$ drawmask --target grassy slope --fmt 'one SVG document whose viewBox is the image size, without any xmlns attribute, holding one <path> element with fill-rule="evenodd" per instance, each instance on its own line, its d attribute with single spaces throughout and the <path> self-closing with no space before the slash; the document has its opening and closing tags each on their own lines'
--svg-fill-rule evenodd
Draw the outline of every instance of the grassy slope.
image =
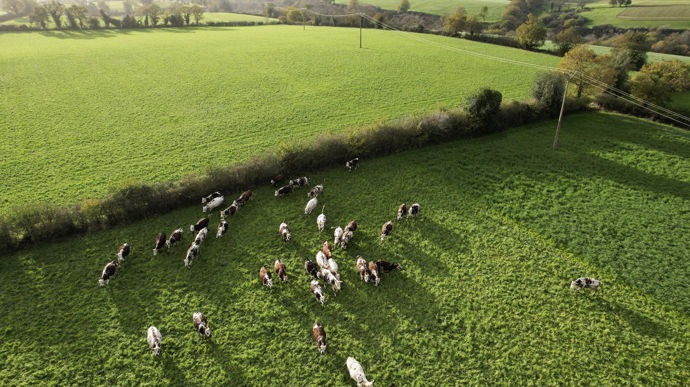
<svg viewBox="0 0 690 387">
<path fill-rule="evenodd" d="M 0 170 L 5 171 L 1 184 L 0 213 L 18 204 L 40 200 L 61 204 L 101 195 L 125 180 L 162 181 L 174 179 L 202 170 L 211 164 L 224 165 L 242 161 L 276 147 L 282 141 L 315 137 L 318 133 L 343 130 L 382 118 L 390 118 L 433 109 L 440 105 L 459 105 L 474 90 L 488 85 L 502 92 L 505 98 L 525 98 L 538 70 L 497 63 L 422 44 L 392 32 L 369 30 L 364 31 L 364 49 L 358 49 L 358 31 L 347 28 L 312 27 L 303 32 L 302 26 L 266 26 L 262 27 L 70 32 L 56 32 L 3 34 L 0 45 L 0 145 Z M 470 50 L 547 65 L 557 65 L 559 58 L 505 47 L 434 36 L 425 38 Z"/>
<path fill-rule="evenodd" d="M 276 21 L 276 19 L 259 16 L 243 14 L 218 12 L 212 13 L 206 12 L 201 22 L 203 23 L 211 21 L 216 22 L 225 22 L 246 21 L 261 22 Z"/>
<path fill-rule="evenodd" d="M 316 231 L 315 214 L 303 216 L 304 190 L 278 201 L 267 186 L 259 188 L 256 198 L 231 220 L 229 235 L 205 242 L 201 257 L 189 271 L 182 267 L 183 252 L 191 236 L 170 255 L 150 256 L 154 233 L 187 225 L 202 214 L 197 206 L 121 228 L 0 258 L 0 333 L 0 384 L 55 382 L 59 384 L 248 384 L 351 385 L 344 366 L 346 356 L 355 356 L 378 385 L 450 384 L 578 384 L 591 379 L 603 385 L 681 385 L 690 378 L 690 290 L 690 238 L 690 137 L 688 133 L 637 119 L 605 114 L 566 116 L 558 152 L 550 151 L 554 121 L 469 141 L 459 141 L 364 162 L 353 175 L 339 168 L 312 175 L 312 182 L 325 181 L 326 189 L 319 201 L 325 204 L 330 227 L 357 218 L 361 224 L 350 250 L 335 252 L 345 282 L 343 291 L 321 308 L 310 295 L 299 259 L 313 256 L 321 240 Z M 360 283 L 352 263 L 356 255 L 402 262 L 406 270 L 386 276 L 379 288 Z M 393 217 L 398 202 L 420 201 L 423 216 L 394 227 L 393 235 L 381 246 L 376 239 L 382 222 Z M 107 289 L 99 289 L 96 281 L 102 267 L 123 240 L 134 244 L 133 254 Z M 270 292 L 260 286 L 256 275 L 261 264 L 270 264 L 278 256 L 288 264 L 290 282 Z M 568 292 L 570 279 L 586 274 L 605 281 L 600 296 Z M 202 309 L 215 329 L 213 341 L 204 344 L 191 329 L 191 313 Z M 325 325 L 330 342 L 326 357 L 319 357 L 309 332 L 316 318 Z M 145 341 L 145 330 L 154 323 L 163 333 L 163 355 L 153 361 Z M 277 236 L 277 225 L 284 220 L 292 226 L 293 241 L 285 245 Z"/>
<path fill-rule="evenodd" d="M 509 3 L 509 0 L 458 0 L 454 1 L 450 0 L 410 0 L 411 7 L 409 11 L 416 11 L 441 15 L 452 15 L 459 6 L 465 7 L 468 14 L 478 14 L 482 6 L 488 6 L 487 22 L 500 20 L 504 10 Z M 378 6 L 384 9 L 396 10 L 401 0 L 363 0 L 359 3 Z M 350 0 L 336 0 L 336 3 L 348 4 Z"/>
<path fill-rule="evenodd" d="M 625 9 L 601 4 L 595 7 L 590 11 L 581 12 L 581 15 L 589 20 L 585 26 L 590 27 L 597 25 L 610 24 L 615 26 L 624 28 L 641 27 L 656 27 L 665 26 L 676 29 L 685 29 L 690 28 L 690 18 L 683 20 L 634 20 L 626 18 L 619 18 L 618 15 Z M 646 9 L 641 13 L 652 15 L 654 13 Z M 662 6 L 657 3 L 648 2 L 648 5 Z"/>
<path fill-rule="evenodd" d="M 673 93 L 670 105 L 673 108 L 686 110 L 690 109 L 690 91 L 686 92 L 681 92 Z"/>
<path fill-rule="evenodd" d="M 647 62 L 649 63 L 653 62 L 660 61 L 678 60 L 684 62 L 690 62 L 690 56 L 685 56 L 669 54 L 652 52 L 647 52 Z M 612 47 L 605 46 L 591 45 L 587 45 L 598 55 L 604 55 L 610 53 Z M 547 40 L 542 48 L 547 49 L 555 49 L 557 46 L 551 41 Z"/>
</svg>

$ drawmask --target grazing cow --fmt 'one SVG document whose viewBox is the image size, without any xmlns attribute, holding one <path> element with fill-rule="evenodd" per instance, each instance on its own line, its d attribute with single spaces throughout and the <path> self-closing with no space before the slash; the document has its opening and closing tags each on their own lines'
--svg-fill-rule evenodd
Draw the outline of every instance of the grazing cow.
<svg viewBox="0 0 690 387">
<path fill-rule="evenodd" d="M 344 250 L 347 249 L 348 244 L 350 243 L 353 237 L 353 232 L 351 231 L 347 231 L 343 236 L 341 239 L 340 247 Z"/>
<path fill-rule="evenodd" d="M 250 190 L 246 190 L 248 191 L 243 192 L 240 196 L 236 201 L 239 205 L 243 205 L 247 203 L 251 198 L 253 194 L 254 193 Z"/>
<path fill-rule="evenodd" d="M 166 243 L 166 236 L 164 232 L 159 232 L 156 238 L 153 251 L 153 256 L 157 255 L 159 250 L 163 248 L 163 247 Z"/>
<path fill-rule="evenodd" d="M 310 190 L 307 194 L 309 198 L 313 198 L 317 196 L 321 193 L 323 192 L 323 185 L 319 184 Z"/>
<path fill-rule="evenodd" d="M 338 280 L 340 280 L 340 277 L 337 263 L 335 261 L 333 258 L 329 258 L 327 262 L 328 262 L 329 270 L 335 275 Z"/>
<path fill-rule="evenodd" d="M 340 242 L 343 235 L 343 230 L 342 228 L 338 226 L 335 230 L 334 233 L 334 245 L 338 246 Z"/>
<path fill-rule="evenodd" d="M 202 313 L 197 311 L 193 313 L 193 323 L 195 330 L 199 332 L 202 337 L 211 338 L 211 330 L 208 326 L 206 317 Z"/>
<path fill-rule="evenodd" d="M 373 387 L 373 381 L 368 381 L 365 375 L 362 367 L 360 363 L 352 357 L 347 357 L 346 364 L 351 378 L 357 383 L 357 387 Z"/>
<path fill-rule="evenodd" d="M 265 266 L 262 266 L 260 270 L 259 277 L 263 285 L 268 286 L 266 287 L 272 288 L 272 280 L 270 272 Z"/>
<path fill-rule="evenodd" d="M 290 180 L 289 184 L 295 188 L 300 188 L 304 186 L 309 185 L 309 181 L 307 177 L 302 177 L 292 180 Z"/>
<path fill-rule="evenodd" d="M 403 217 L 403 216 L 407 214 L 407 207 L 405 203 L 404 203 L 399 206 L 397 216 L 397 220 L 400 221 Z"/>
<path fill-rule="evenodd" d="M 118 259 L 120 262 L 125 261 L 125 259 L 130 253 L 131 249 L 129 243 L 125 243 L 119 247 L 117 254 Z"/>
<path fill-rule="evenodd" d="M 238 205 L 237 201 L 233 201 L 233 203 L 228 207 L 220 213 L 221 218 L 225 219 L 226 217 L 235 215 L 238 209 Z"/>
<path fill-rule="evenodd" d="M 292 192 L 293 191 L 293 187 L 290 185 L 286 185 L 288 186 L 284 186 L 275 191 L 275 196 L 277 197 L 281 197 L 286 195 Z"/>
<path fill-rule="evenodd" d="M 308 259 L 306 259 L 304 263 L 305 269 L 306 272 L 311 275 L 314 279 L 318 278 L 318 276 L 319 266 L 315 263 L 312 261 Z"/>
<path fill-rule="evenodd" d="M 318 277 L 323 280 L 331 286 L 334 292 L 337 291 L 341 290 L 341 286 L 342 282 L 337 278 L 335 274 L 328 269 L 320 269 L 322 270 L 318 273 Z"/>
<path fill-rule="evenodd" d="M 320 267 L 324 269 L 329 269 L 328 263 L 328 259 L 325 254 L 321 251 L 318 251 L 316 255 L 316 262 L 319 266 Z"/>
<path fill-rule="evenodd" d="M 326 346 L 326 334 L 323 326 L 318 323 L 316 320 L 313 326 L 313 339 L 317 344 L 320 354 L 323 355 L 325 354 Z"/>
<path fill-rule="evenodd" d="M 192 225 L 190 225 L 190 231 L 193 232 L 197 232 L 207 227 L 210 221 L 209 218 L 205 217 L 198 220 L 196 224 Z"/>
<path fill-rule="evenodd" d="M 220 196 L 213 199 L 203 206 L 202 209 L 203 212 L 212 212 L 217 208 L 221 206 L 224 201 L 224 196 Z"/>
<path fill-rule="evenodd" d="M 290 241 L 291 237 L 291 234 L 286 223 L 284 222 L 280 224 L 279 229 L 279 233 L 284 241 Z"/>
<path fill-rule="evenodd" d="M 402 270 L 402 267 L 400 263 L 392 263 L 382 260 L 378 260 L 377 259 L 376 264 L 381 273 L 386 273 L 390 272 L 394 270 Z"/>
<path fill-rule="evenodd" d="M 285 179 L 285 175 L 284 174 L 280 174 L 271 179 L 270 182 L 274 186 L 281 182 Z"/>
<path fill-rule="evenodd" d="M 571 282 L 570 289 L 575 289 L 579 291 L 584 288 L 588 288 L 593 290 L 592 296 L 596 294 L 601 284 L 601 281 L 588 277 L 581 277 Z"/>
<path fill-rule="evenodd" d="M 383 242 L 387 236 L 389 236 L 392 231 L 393 226 L 392 221 L 388 221 L 382 226 L 381 233 L 381 241 Z"/>
<path fill-rule="evenodd" d="M 367 265 L 367 263 L 361 256 L 357 256 L 356 265 L 357 268 L 360 275 L 360 280 L 362 280 L 365 282 L 369 282 L 369 273 Z"/>
<path fill-rule="evenodd" d="M 201 203 L 204 204 L 218 197 L 221 197 L 222 195 L 220 192 L 216 191 L 206 196 L 201 199 Z"/>
<path fill-rule="evenodd" d="M 278 276 L 283 282 L 287 282 L 288 281 L 288 277 L 286 271 L 286 265 L 279 259 L 277 259 L 274 264 L 274 270 Z"/>
<path fill-rule="evenodd" d="M 322 208 L 322 212 L 317 218 L 317 226 L 320 233 L 323 231 L 326 223 L 326 217 L 323 211 L 325 207 L 325 204 Z M 315 198 L 311 200 L 316 200 Z"/>
<path fill-rule="evenodd" d="M 183 232 L 183 228 L 179 228 L 177 229 L 171 233 L 170 238 L 166 241 L 166 245 L 169 250 L 171 247 L 182 239 Z"/>
<path fill-rule="evenodd" d="M 357 157 L 355 158 L 350 160 L 346 162 L 345 166 L 350 171 L 357 168 L 359 163 L 359 158 Z"/>
<path fill-rule="evenodd" d="M 185 267 L 189 268 L 191 265 L 193 260 L 199 255 L 200 251 L 200 246 L 195 241 L 190 247 L 187 251 L 186 256 L 184 260 Z"/>
<path fill-rule="evenodd" d="M 208 229 L 207 228 L 203 228 L 196 235 L 194 243 L 198 245 L 200 245 L 206 238 L 208 233 Z"/>
<path fill-rule="evenodd" d="M 314 295 L 318 302 L 319 301 L 323 306 L 325 302 L 325 297 L 324 297 L 322 289 L 318 281 L 318 280 L 315 279 L 311 281 L 310 286 L 311 291 Z"/>
<path fill-rule="evenodd" d="M 356 231 L 358 226 L 356 220 L 351 220 L 347 225 L 344 231 L 345 231 L 346 234 L 348 231 L 352 231 L 352 232 Z"/>
<path fill-rule="evenodd" d="M 379 270 L 377 264 L 373 261 L 368 262 L 369 271 L 373 277 L 376 286 L 378 286 L 380 282 L 380 277 Z"/>
<path fill-rule="evenodd" d="M 160 352 L 161 348 L 162 335 L 158 329 L 154 326 L 150 326 L 147 331 L 147 341 L 149 345 L 154 356 L 158 356 Z"/>
<path fill-rule="evenodd" d="M 115 275 L 119 263 L 117 260 L 113 260 L 105 266 L 102 272 L 102 274 L 98 282 L 101 287 L 105 287 L 104 286 L 109 283 L 109 278 Z"/>
<path fill-rule="evenodd" d="M 226 234 L 228 229 L 228 222 L 224 220 L 222 220 L 219 224 L 216 237 L 219 238 Z"/>
<path fill-rule="evenodd" d="M 307 214 L 311 214 L 311 213 L 316 206 L 317 206 L 318 202 L 317 198 L 313 198 L 311 199 L 310 199 L 305 207 L 304 213 Z"/>
<path fill-rule="evenodd" d="M 408 217 L 417 215 L 419 213 L 420 209 L 420 205 L 417 203 L 411 205 L 408 211 Z"/>
<path fill-rule="evenodd" d="M 332 246 L 329 241 L 324 241 L 322 248 L 322 251 L 324 255 L 326 255 L 327 258 L 331 258 L 332 254 Z"/>
</svg>

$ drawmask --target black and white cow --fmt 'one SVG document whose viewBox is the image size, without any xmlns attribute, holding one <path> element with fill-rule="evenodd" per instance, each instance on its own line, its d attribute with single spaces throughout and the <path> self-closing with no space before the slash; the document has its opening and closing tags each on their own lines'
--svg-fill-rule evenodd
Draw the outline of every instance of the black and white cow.
<svg viewBox="0 0 690 387">
<path fill-rule="evenodd" d="M 201 199 L 201 203 L 204 204 L 218 197 L 222 196 L 222 194 L 220 192 L 216 191 L 206 196 Z"/>
<path fill-rule="evenodd" d="M 219 238 L 226 234 L 228 230 L 228 222 L 224 220 L 222 220 L 219 224 L 216 237 Z"/>
<path fill-rule="evenodd" d="M 598 289 L 601 285 L 601 281 L 588 277 L 581 277 L 571 282 L 570 288 L 573 289 L 580 290 L 584 288 L 588 288 L 593 291 L 592 295 L 595 295 L 597 293 Z"/>
<path fill-rule="evenodd" d="M 323 326 L 318 323 L 316 320 L 313 326 L 313 338 L 317 345 L 321 355 L 325 355 L 326 345 L 326 334 Z"/>
<path fill-rule="evenodd" d="M 99 280 L 99 285 L 102 287 L 109 283 L 109 279 L 115 275 L 119 264 L 118 260 L 114 260 L 110 262 L 103 268 L 102 274 Z"/>
<path fill-rule="evenodd" d="M 182 239 L 183 234 L 183 230 L 182 228 L 178 228 L 171 233 L 170 238 L 166 241 L 166 245 L 168 249 L 169 249 Z"/>
<path fill-rule="evenodd" d="M 325 301 L 325 297 L 323 293 L 322 289 L 318 280 L 315 279 L 311 281 L 310 286 L 311 291 L 314 295 L 317 301 L 324 305 Z"/>
<path fill-rule="evenodd" d="M 197 232 L 207 227 L 210 221 L 211 220 L 207 217 L 198 220 L 195 225 L 190 225 L 190 231 L 195 232 Z"/>
<path fill-rule="evenodd" d="M 317 196 L 321 193 L 323 192 L 323 185 L 319 184 L 312 188 L 307 194 L 309 198 L 313 198 Z"/>
<path fill-rule="evenodd" d="M 394 270 L 402 270 L 402 267 L 400 263 L 393 263 L 383 260 L 378 260 L 377 259 L 376 264 L 381 273 L 386 273 L 390 272 Z"/>
<path fill-rule="evenodd" d="M 118 250 L 117 255 L 118 259 L 120 262 L 125 261 L 125 258 L 130 254 L 131 248 L 129 244 L 127 243 L 123 243 Z"/>
<path fill-rule="evenodd" d="M 163 247 L 166 243 L 166 236 L 164 232 L 159 232 L 156 238 L 153 251 L 153 256 L 157 255 L 159 250 L 163 248 Z"/>
<path fill-rule="evenodd" d="M 304 263 L 305 269 L 305 271 L 313 277 L 313 279 L 317 279 L 318 278 L 319 266 L 315 263 L 312 261 L 308 259 L 306 259 Z"/>
<path fill-rule="evenodd" d="M 275 191 L 275 196 L 277 197 L 281 197 L 286 195 L 292 192 L 293 191 L 293 187 L 291 185 L 287 185 L 285 186 L 284 186 Z"/>
<path fill-rule="evenodd" d="M 411 216 L 415 216 L 419 213 L 420 209 L 420 205 L 417 203 L 415 203 L 411 205 L 408 211 L 408 217 Z"/>
<path fill-rule="evenodd" d="M 221 218 L 225 219 L 226 218 L 235 215 L 238 209 L 238 205 L 237 201 L 233 201 L 233 203 L 228 207 L 220 213 Z"/>
<path fill-rule="evenodd" d="M 346 162 L 345 166 L 350 171 L 357 168 L 359 164 L 359 158 L 357 157 L 355 158 L 350 160 Z"/>
</svg>

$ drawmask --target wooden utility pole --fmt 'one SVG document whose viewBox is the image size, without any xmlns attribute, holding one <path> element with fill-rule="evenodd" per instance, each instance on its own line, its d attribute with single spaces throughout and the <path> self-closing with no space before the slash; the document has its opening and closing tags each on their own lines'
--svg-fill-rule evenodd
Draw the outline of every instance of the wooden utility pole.
<svg viewBox="0 0 690 387">
<path fill-rule="evenodd" d="M 556 150 L 557 146 L 558 139 L 559 133 L 561 126 L 563 114 L 568 90 L 568 86 L 570 77 L 569 71 L 566 75 L 566 82 L 564 92 L 561 109 L 560 111 L 558 123 L 553 144 L 553 150 Z"/>
<path fill-rule="evenodd" d="M 360 41 L 359 48 L 362 48 L 362 31 L 363 17 L 361 13 L 360 16 Z"/>
</svg>

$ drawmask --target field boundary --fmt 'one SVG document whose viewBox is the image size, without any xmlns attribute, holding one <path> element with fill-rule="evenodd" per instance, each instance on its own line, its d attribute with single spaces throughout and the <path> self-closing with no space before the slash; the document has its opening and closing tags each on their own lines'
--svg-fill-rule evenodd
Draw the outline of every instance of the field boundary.
<svg viewBox="0 0 690 387">
<path fill-rule="evenodd" d="M 14 209 L 9 216 L 0 219 L 0 253 L 14 251 L 37 243 L 54 241 L 60 238 L 111 228 L 116 225 L 128 224 L 144 218 L 163 214 L 187 205 L 197 204 L 201 197 L 213 191 L 237 192 L 266 183 L 280 173 L 294 175 L 342 164 L 353 157 L 377 157 L 455 139 L 483 136 L 526 124 L 553 118 L 554 114 L 539 108 L 535 102 L 510 101 L 502 104 L 499 113 L 486 123 L 470 115 L 462 108 L 436 110 L 421 116 L 410 116 L 387 122 L 378 122 L 338 134 L 322 134 L 311 142 L 282 143 L 278 151 L 263 154 L 243 163 L 212 169 L 203 174 L 194 174 L 177 181 L 148 184 L 134 182 L 101 199 L 89 199 L 70 206 L 39 204 Z M 587 109 L 585 100 L 568 99 L 566 112 L 570 114 Z"/>
</svg>

